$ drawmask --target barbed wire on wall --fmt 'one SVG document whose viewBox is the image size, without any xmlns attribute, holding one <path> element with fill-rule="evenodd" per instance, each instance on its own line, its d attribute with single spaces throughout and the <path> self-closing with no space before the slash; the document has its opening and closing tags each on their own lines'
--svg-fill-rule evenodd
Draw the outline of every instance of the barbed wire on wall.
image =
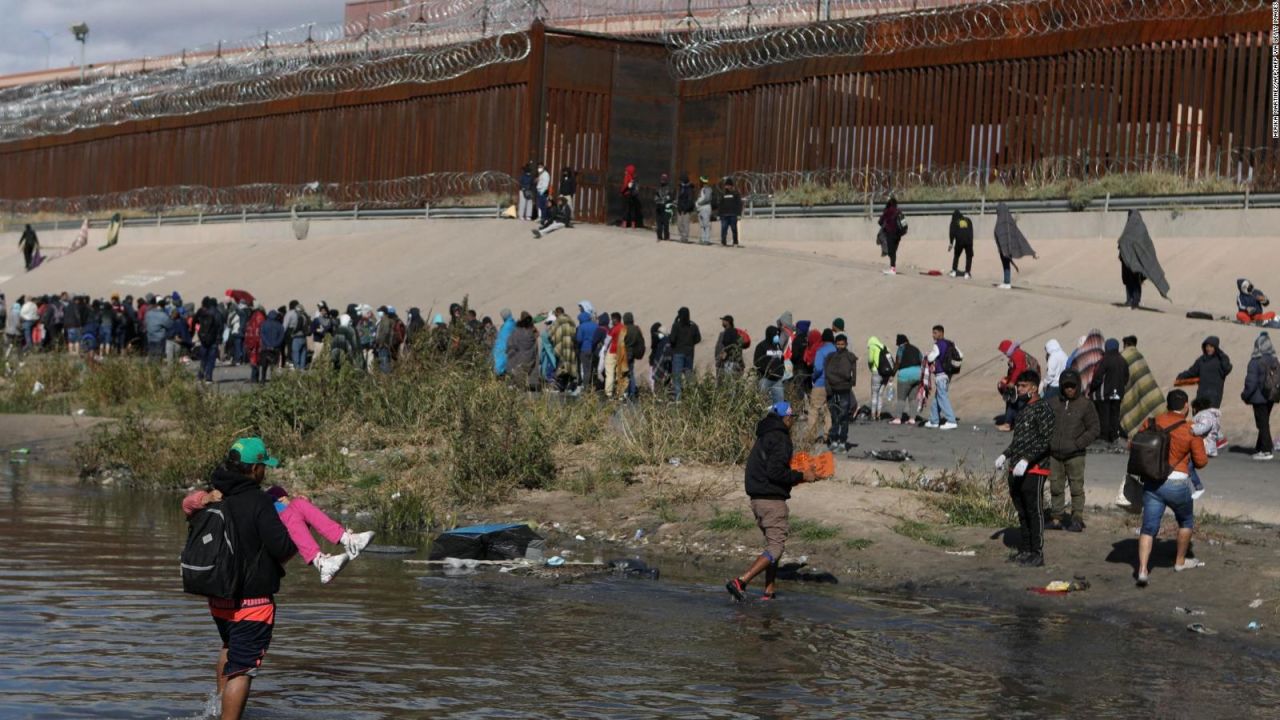
<svg viewBox="0 0 1280 720">
<path fill-rule="evenodd" d="M 126 69 L 98 69 L 83 82 L 58 81 L 20 86 L 0 92 L 0 141 L 30 138 L 125 122 L 200 113 L 230 107 L 315 94 L 376 89 L 404 83 L 428 83 L 449 79 L 488 65 L 520 61 L 531 51 L 528 31 L 535 11 L 531 0 L 440 0 L 409 5 L 352 23 L 308 24 L 266 33 L 234 43 L 221 42 L 169 56 L 128 63 Z"/>
<path fill-rule="evenodd" d="M 1132 21 L 1204 19 L 1255 12 L 1270 7 L 1268 0 L 988 0 L 951 6 L 937 6 L 891 14 L 858 16 L 816 23 L 796 24 L 789 19 L 813 16 L 813 3 L 800 0 L 784 0 L 772 3 L 753 4 L 719 14 L 715 21 L 703 24 L 694 17 L 674 23 L 665 35 L 671 48 L 670 65 L 674 77 L 685 80 L 706 78 L 727 72 L 820 57 L 882 55 L 918 49 L 946 47 L 966 42 L 1031 38 L 1066 31 L 1095 29 Z"/>
<path fill-rule="evenodd" d="M 210 214 L 241 212 L 265 212 L 292 208 L 336 210 L 419 207 L 438 200 L 447 199 L 464 202 L 468 199 L 501 202 L 509 201 L 519 184 L 507 173 L 486 171 L 477 173 L 445 172 L 383 180 L 340 183 L 257 183 L 221 188 L 190 186 L 148 187 L 119 192 L 64 198 L 0 199 L 0 214 L 27 217 L 42 215 L 69 216 L 97 216 L 119 211 L 138 211 L 152 214 L 180 210 Z"/>
</svg>

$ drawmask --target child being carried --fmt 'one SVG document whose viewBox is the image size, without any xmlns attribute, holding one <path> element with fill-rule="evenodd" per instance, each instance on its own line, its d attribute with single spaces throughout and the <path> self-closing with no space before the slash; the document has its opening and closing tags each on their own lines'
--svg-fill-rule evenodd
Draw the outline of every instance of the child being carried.
<svg viewBox="0 0 1280 720">
<path fill-rule="evenodd" d="M 303 497 L 291 498 L 286 490 L 278 485 L 273 485 L 265 491 L 274 498 L 277 511 L 290 536 L 303 560 L 317 569 L 322 583 L 329 583 L 349 560 L 354 558 L 367 546 L 374 536 L 372 531 L 356 533 L 344 528 Z M 189 517 L 210 504 L 221 501 L 223 495 L 216 489 L 211 491 L 197 490 L 187 495 L 182 502 L 183 512 Z M 322 553 L 310 530 L 314 530 L 331 543 L 342 545 L 345 551 L 334 555 Z"/>
</svg>

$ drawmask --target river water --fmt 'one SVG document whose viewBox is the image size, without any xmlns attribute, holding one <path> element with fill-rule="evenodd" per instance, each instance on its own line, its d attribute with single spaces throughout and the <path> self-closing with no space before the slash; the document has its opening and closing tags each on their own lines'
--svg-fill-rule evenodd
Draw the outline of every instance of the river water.
<svg viewBox="0 0 1280 720">
<path fill-rule="evenodd" d="M 448 578 L 390 557 L 364 554 L 327 587 L 295 560 L 280 595 L 275 639 L 252 694 L 248 718 L 979 718 L 1280 717 L 1280 652 L 1109 617 L 1084 618 L 1031 607 L 1006 611 L 960 604 L 851 594 L 847 589 L 786 588 L 777 602 L 731 605 L 717 581 L 724 571 L 694 567 L 679 559 L 646 558 L 664 571 L 660 582 L 612 577 L 558 584 L 488 572 Z M 202 718 L 211 711 L 217 634 L 201 600 L 181 593 L 176 559 L 186 532 L 176 496 L 86 487 L 24 465 L 6 467 L 0 518 L 0 718 Z"/>
</svg>

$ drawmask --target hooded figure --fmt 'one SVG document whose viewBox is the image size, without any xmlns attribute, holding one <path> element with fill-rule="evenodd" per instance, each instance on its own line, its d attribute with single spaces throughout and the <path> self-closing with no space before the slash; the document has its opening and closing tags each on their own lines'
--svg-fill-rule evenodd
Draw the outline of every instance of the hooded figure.
<svg viewBox="0 0 1280 720">
<path fill-rule="evenodd" d="M 1170 288 L 1156 254 L 1154 245 L 1139 211 L 1130 209 L 1125 227 L 1118 241 L 1119 258 L 1122 264 L 1122 277 L 1128 291 L 1127 304 L 1134 308 L 1138 307 L 1141 297 L 1141 285 L 1143 280 L 1149 280 L 1154 284 L 1161 296 L 1167 299 Z"/>
<path fill-rule="evenodd" d="M 623 183 L 620 190 L 624 206 L 623 227 L 632 228 L 643 227 L 641 212 L 641 206 L 638 185 L 636 181 L 636 172 L 634 164 L 629 164 L 625 167 Z"/>
<path fill-rule="evenodd" d="M 1274 405 L 1274 388 L 1269 388 L 1269 378 L 1273 381 L 1280 372 L 1280 363 L 1268 333 L 1264 331 L 1256 338 L 1247 371 L 1241 399 L 1252 407 L 1258 434 L 1255 450 L 1254 460 L 1270 460 L 1273 454 L 1274 442 L 1269 423 L 1270 415 Z"/>
<path fill-rule="evenodd" d="M 19 245 L 24 255 L 24 267 L 27 271 L 33 268 L 33 257 L 38 252 L 39 242 L 36 232 L 30 224 L 26 224 L 19 241 Z"/>
<path fill-rule="evenodd" d="M 497 335 L 493 348 L 494 370 L 496 375 L 501 376 L 507 373 L 508 365 L 508 343 L 515 329 L 516 324 L 509 309 L 504 308 L 500 311 L 503 323 Z"/>
<path fill-rule="evenodd" d="M 1177 375 L 1177 381 L 1193 381 L 1199 383 L 1195 399 L 1208 401 L 1210 408 L 1221 408 L 1226 377 L 1230 374 L 1233 368 L 1229 357 L 1221 351 L 1219 338 L 1215 336 L 1208 336 L 1201 345 L 1202 353 L 1187 370 Z"/>
<path fill-rule="evenodd" d="M 426 324 L 421 314 L 420 308 L 416 307 L 412 307 L 409 311 L 409 320 L 406 330 L 406 342 L 411 343 L 418 334 L 425 329 Z"/>
<path fill-rule="evenodd" d="M 1121 354 L 1127 364 L 1129 376 L 1120 409 L 1120 429 L 1127 435 L 1131 435 L 1149 417 L 1161 411 L 1165 404 L 1165 397 L 1160 388 L 1143 355 L 1135 346 L 1124 348 Z"/>
<path fill-rule="evenodd" d="M 971 219 L 966 216 L 958 210 L 954 210 L 952 216 L 949 229 L 949 250 L 953 250 L 953 264 L 951 272 L 951 277 L 971 277 L 971 272 L 973 256 L 973 227 Z M 964 271 L 959 270 L 959 259 L 963 253 L 967 257 Z"/>
<path fill-rule="evenodd" d="M 1059 387 L 1059 378 L 1067 366 L 1067 356 L 1056 339 L 1050 339 L 1045 346 L 1047 360 L 1041 383 L 1041 394 L 1046 398 L 1051 398 L 1057 394 Z"/>
<path fill-rule="evenodd" d="M 651 325 L 650 332 L 650 351 L 651 385 L 655 390 L 665 384 L 671 373 L 671 349 L 669 337 L 660 322 L 656 322 Z"/>
<path fill-rule="evenodd" d="M 1081 338 L 1076 349 L 1068 360 L 1068 367 L 1078 372 L 1081 378 L 1082 388 L 1090 392 L 1092 397 L 1093 379 L 1097 365 L 1102 358 L 1105 341 L 1100 330 L 1092 328 L 1087 335 Z"/>
<path fill-rule="evenodd" d="M 1269 300 L 1263 292 L 1254 287 L 1248 279 L 1242 278 L 1237 280 L 1238 295 L 1237 304 L 1238 311 L 1237 316 L 1238 321 L 1246 324 L 1271 322 L 1277 315 L 1273 312 L 1264 312 L 1264 307 L 1269 306 Z"/>
<path fill-rule="evenodd" d="M 1025 236 L 1018 227 L 1006 203 L 1002 202 L 997 205 L 997 217 L 994 231 L 994 235 L 1002 265 L 1003 273 L 1003 283 L 1001 287 L 1008 288 L 1011 283 L 1011 267 L 1016 269 L 1016 265 L 1013 261 L 1026 256 L 1036 257 L 1036 253 L 1030 245 Z"/>
</svg>

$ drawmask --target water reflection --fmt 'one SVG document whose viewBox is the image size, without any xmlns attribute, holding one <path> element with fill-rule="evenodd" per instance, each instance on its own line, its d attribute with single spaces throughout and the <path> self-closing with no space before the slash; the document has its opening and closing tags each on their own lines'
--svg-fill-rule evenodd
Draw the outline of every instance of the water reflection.
<svg viewBox="0 0 1280 720">
<path fill-rule="evenodd" d="M 1230 707 L 1232 717 L 1274 716 L 1276 656 L 1144 627 L 1043 612 L 1036 604 L 999 612 L 976 606 L 796 588 L 776 602 L 733 606 L 707 578 L 719 576 L 677 560 L 663 564 L 663 583 L 610 578 L 555 585 L 491 572 L 450 579 L 387 558 L 364 555 L 329 586 L 320 586 L 313 571 L 293 563 L 281 597 L 277 635 L 250 707 L 255 718 L 546 718 L 1211 717 Z M 0 514 L 0 577 L 0 717 L 196 717 L 205 711 L 217 636 L 200 600 L 182 594 L 175 560 L 186 530 L 174 496 L 85 488 L 27 466 L 10 466 Z"/>
</svg>

